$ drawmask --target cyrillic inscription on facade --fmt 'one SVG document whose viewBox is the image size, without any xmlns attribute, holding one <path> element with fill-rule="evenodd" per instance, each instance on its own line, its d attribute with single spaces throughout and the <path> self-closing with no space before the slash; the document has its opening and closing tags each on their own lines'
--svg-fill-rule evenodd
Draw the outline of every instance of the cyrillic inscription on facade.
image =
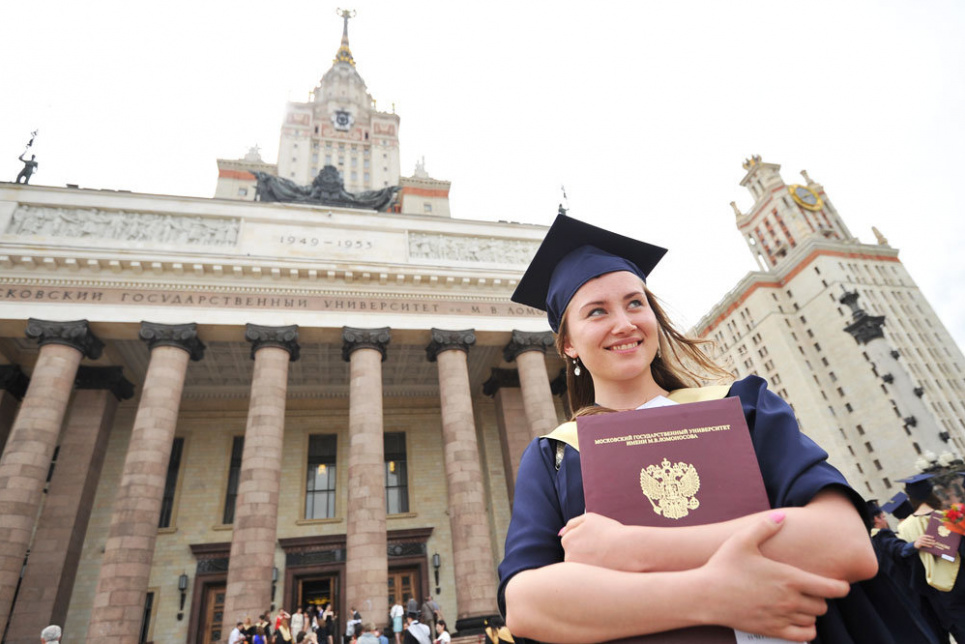
<svg viewBox="0 0 965 644">
<path fill-rule="evenodd" d="M 486 303 L 416 299 L 372 298 L 345 296 L 323 296 L 259 295 L 212 292 L 160 291 L 144 291 L 128 289 L 77 289 L 65 288 L 1 287 L 0 302 L 61 302 L 70 304 L 92 302 L 103 304 L 146 306 L 178 306 L 216 308 L 259 309 L 279 309 L 321 312 L 328 311 L 349 312 L 520 317 L 544 317 L 544 313 L 535 309 L 510 302 Z"/>
</svg>

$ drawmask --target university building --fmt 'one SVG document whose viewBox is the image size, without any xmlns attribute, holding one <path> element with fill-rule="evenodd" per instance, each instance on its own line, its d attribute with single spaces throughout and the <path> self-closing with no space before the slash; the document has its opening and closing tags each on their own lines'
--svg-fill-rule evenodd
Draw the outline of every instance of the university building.
<svg viewBox="0 0 965 644">
<path fill-rule="evenodd" d="M 802 171 L 803 183 L 787 185 L 781 177 L 780 166 L 753 157 L 744 162 L 746 174 L 740 183 L 752 193 L 754 205 L 744 213 L 733 202 L 737 227 L 760 269 L 749 273 L 697 323 L 696 335 L 716 341 L 715 359 L 736 376 L 761 375 L 793 407 L 803 430 L 829 452 L 830 458 L 859 492 L 869 498 L 889 499 L 902 487 L 896 481 L 933 465 L 948 465 L 965 454 L 965 357 L 898 258 L 899 253 L 876 228 L 876 243 L 863 243 L 850 232 L 822 186 Z"/>
<path fill-rule="evenodd" d="M 376 111 L 354 66 L 346 34 L 310 105 L 292 104 L 283 126 L 278 166 L 261 161 L 256 151 L 239 161 L 219 161 L 218 197 L 211 199 L 0 183 L 0 562 L 0 623 L 7 643 L 32 642 L 47 623 L 62 624 L 72 642 L 223 642 L 236 620 L 278 608 L 331 602 L 342 617 L 353 608 L 383 627 L 394 601 L 434 595 L 453 631 L 471 635 L 496 611 L 496 572 L 508 523 L 515 467 L 531 437 L 550 431 L 564 415 L 557 359 L 543 313 L 511 303 L 508 298 L 545 232 L 545 227 L 452 219 L 448 212 L 448 182 L 430 178 L 420 163 L 413 177 L 398 176 L 398 116 Z M 255 202 L 253 171 L 266 171 L 306 184 L 326 164 L 338 167 L 349 193 L 402 186 L 390 212 L 315 204 Z"/>
</svg>

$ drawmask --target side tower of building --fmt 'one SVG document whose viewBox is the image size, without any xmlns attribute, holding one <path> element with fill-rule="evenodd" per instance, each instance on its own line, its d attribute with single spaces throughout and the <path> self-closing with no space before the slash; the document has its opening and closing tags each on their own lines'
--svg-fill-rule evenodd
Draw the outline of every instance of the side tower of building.
<svg viewBox="0 0 965 644">
<path fill-rule="evenodd" d="M 895 481 L 935 462 L 948 463 L 965 453 L 965 357 L 898 258 L 898 251 L 875 229 L 876 244 L 865 244 L 852 235 L 821 186 L 802 171 L 804 183 L 787 185 L 781 177 L 779 165 L 763 162 L 758 155 L 745 161 L 742 185 L 751 192 L 755 204 L 745 213 L 732 202 L 738 228 L 761 270 L 748 273 L 695 327 L 696 335 L 716 341 L 716 359 L 737 377 L 755 374 L 768 379 L 772 388 L 792 405 L 804 431 L 829 451 L 831 460 L 862 494 L 886 498 L 894 494 Z"/>
</svg>

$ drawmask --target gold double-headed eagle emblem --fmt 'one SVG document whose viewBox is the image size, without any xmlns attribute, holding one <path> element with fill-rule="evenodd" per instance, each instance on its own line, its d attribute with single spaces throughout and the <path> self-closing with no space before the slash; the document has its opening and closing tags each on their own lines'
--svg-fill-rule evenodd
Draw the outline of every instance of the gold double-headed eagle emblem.
<svg viewBox="0 0 965 644">
<path fill-rule="evenodd" d="M 694 465 L 682 462 L 672 464 L 665 457 L 659 465 L 649 465 L 640 471 L 640 483 L 643 494 L 648 498 L 655 513 L 674 520 L 687 516 L 690 510 L 695 510 L 700 504 L 695 495 L 700 487 L 700 478 Z"/>
</svg>

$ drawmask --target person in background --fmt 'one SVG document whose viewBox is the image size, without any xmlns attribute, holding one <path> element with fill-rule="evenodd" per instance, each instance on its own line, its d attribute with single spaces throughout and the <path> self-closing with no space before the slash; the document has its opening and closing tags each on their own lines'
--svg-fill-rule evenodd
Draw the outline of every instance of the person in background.
<svg viewBox="0 0 965 644">
<path fill-rule="evenodd" d="M 375 625 L 371 622 L 361 622 L 356 627 L 357 640 L 358 644 L 379 644 L 379 639 L 375 631 Z"/>
<path fill-rule="evenodd" d="M 440 619 L 435 623 L 436 637 L 434 641 L 438 644 L 450 644 L 451 637 L 447 630 L 447 625 L 444 619 Z"/>
<path fill-rule="evenodd" d="M 403 638 L 403 644 L 431 644 L 431 640 L 430 630 L 428 626 L 418 621 L 419 615 L 419 611 L 412 611 L 407 613 L 407 626 Z"/>
<path fill-rule="evenodd" d="M 405 615 L 405 610 L 399 602 L 398 599 L 390 610 L 390 615 L 392 627 L 392 631 L 395 637 L 395 644 L 401 644 L 401 635 L 403 631 L 403 619 Z"/>
<path fill-rule="evenodd" d="M 378 628 L 374 630 L 374 632 L 378 639 L 380 644 L 389 644 L 389 638 L 385 635 L 383 630 Z"/>
<path fill-rule="evenodd" d="M 902 480 L 905 486 L 904 490 L 913 509 L 912 514 L 901 521 L 897 528 L 898 537 L 905 542 L 901 555 L 913 562 L 912 585 L 937 617 L 938 636 L 940 641 L 947 642 L 949 633 L 959 642 L 965 642 L 965 575 L 960 574 L 961 561 L 965 553 L 965 538 L 959 542 L 958 555 L 953 562 L 921 550 L 935 545 L 935 538 L 925 533 L 931 515 L 941 509 L 943 502 L 934 494 L 932 474 L 924 473 Z"/>
<path fill-rule="evenodd" d="M 291 630 L 295 635 L 305 630 L 305 616 L 301 607 L 296 607 L 295 611 L 292 615 L 290 621 Z"/>
<path fill-rule="evenodd" d="M 435 619 L 435 613 L 431 606 L 431 597 L 427 596 L 421 606 L 421 623 L 429 626 L 432 630 Z"/>
<path fill-rule="evenodd" d="M 238 621 L 234 629 L 230 632 L 228 640 L 228 644 L 238 644 L 245 641 L 244 625 L 242 621 Z"/>
<path fill-rule="evenodd" d="M 56 642 L 60 642 L 62 637 L 62 628 L 56 625 L 49 625 L 43 629 L 40 636 L 42 644 L 52 644 Z"/>
</svg>

